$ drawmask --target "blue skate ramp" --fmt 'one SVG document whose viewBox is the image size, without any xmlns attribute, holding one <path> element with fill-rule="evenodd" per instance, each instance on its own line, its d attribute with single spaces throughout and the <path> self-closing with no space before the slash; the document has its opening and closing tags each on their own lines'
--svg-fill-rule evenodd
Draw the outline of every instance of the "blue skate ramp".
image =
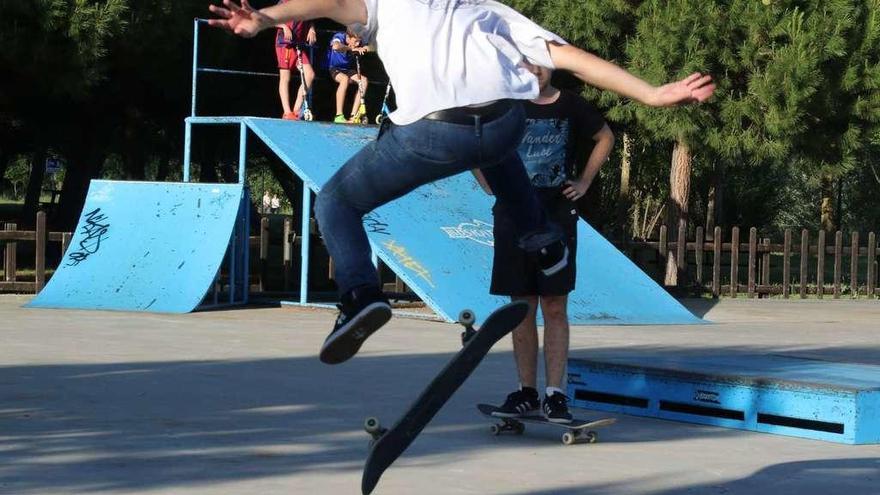
<svg viewBox="0 0 880 495">
<path fill-rule="evenodd" d="M 400 276 L 438 315 L 451 322 L 464 307 L 474 309 L 478 317 L 487 315 L 508 299 L 489 294 L 493 249 L 492 218 L 491 209 L 494 199 L 481 190 L 471 174 L 464 173 L 419 188 L 407 195 L 372 212 L 364 220 L 372 246 L 379 258 Z M 688 324 L 701 322 L 586 223 L 580 221 L 578 236 L 578 274 L 576 291 L 570 295 L 569 311 L 571 322 L 577 324 Z M 317 191 L 345 161 L 377 136 L 377 128 L 253 118 L 244 118 L 246 123 L 313 191 Z"/>
<path fill-rule="evenodd" d="M 44 289 L 29 303 L 27 307 L 90 309 L 183 313 L 191 311 L 199 305 L 213 281 L 227 250 L 243 194 L 243 185 L 236 184 L 161 183 L 93 180 L 77 228 L 58 268 Z"/>
</svg>

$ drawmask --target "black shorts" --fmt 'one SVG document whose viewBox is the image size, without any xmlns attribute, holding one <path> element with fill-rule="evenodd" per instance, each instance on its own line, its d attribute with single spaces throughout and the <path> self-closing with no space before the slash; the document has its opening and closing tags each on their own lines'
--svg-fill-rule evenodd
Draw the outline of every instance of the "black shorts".
<svg viewBox="0 0 880 495">
<path fill-rule="evenodd" d="M 495 295 L 518 296 L 557 296 L 566 295 L 574 289 L 576 276 L 577 228 L 578 215 L 573 203 L 562 195 L 561 188 L 542 188 L 536 190 L 551 220 L 557 224 L 564 232 L 569 250 L 568 264 L 564 269 L 548 277 L 543 275 L 535 257 L 529 255 L 518 246 L 513 219 L 509 213 L 497 203 L 493 208 L 494 222 L 494 255 L 490 293 Z"/>
<path fill-rule="evenodd" d="M 357 71 L 353 69 L 344 69 L 330 68 L 329 71 L 332 80 L 336 81 L 335 80 L 337 74 L 344 74 L 349 77 L 354 77 L 357 73 Z"/>
</svg>

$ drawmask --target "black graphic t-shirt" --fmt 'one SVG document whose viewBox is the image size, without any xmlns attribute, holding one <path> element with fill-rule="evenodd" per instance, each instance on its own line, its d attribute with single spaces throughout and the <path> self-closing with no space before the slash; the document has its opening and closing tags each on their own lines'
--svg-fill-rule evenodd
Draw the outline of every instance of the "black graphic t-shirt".
<svg viewBox="0 0 880 495">
<path fill-rule="evenodd" d="M 581 167 L 585 161 L 594 144 L 592 137 L 606 124 L 597 108 L 579 96 L 563 89 L 555 103 L 541 105 L 530 102 L 524 102 L 527 118 L 527 128 L 518 150 L 533 185 L 539 188 L 554 188 L 563 185 L 566 180 L 575 176 L 577 168 Z"/>
</svg>

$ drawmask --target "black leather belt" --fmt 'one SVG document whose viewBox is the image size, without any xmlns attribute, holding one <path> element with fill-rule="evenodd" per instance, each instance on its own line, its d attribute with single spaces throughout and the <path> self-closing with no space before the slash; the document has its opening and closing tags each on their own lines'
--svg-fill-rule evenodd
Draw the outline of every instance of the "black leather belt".
<svg viewBox="0 0 880 495">
<path fill-rule="evenodd" d="M 422 118 L 423 119 L 441 121 L 451 123 L 469 125 L 475 123 L 475 117 L 479 117 L 480 123 L 484 124 L 488 123 L 505 114 L 511 109 L 514 104 L 513 100 L 505 99 L 507 100 L 500 100 L 488 105 L 477 107 L 459 107 L 442 110 L 431 113 Z"/>
</svg>

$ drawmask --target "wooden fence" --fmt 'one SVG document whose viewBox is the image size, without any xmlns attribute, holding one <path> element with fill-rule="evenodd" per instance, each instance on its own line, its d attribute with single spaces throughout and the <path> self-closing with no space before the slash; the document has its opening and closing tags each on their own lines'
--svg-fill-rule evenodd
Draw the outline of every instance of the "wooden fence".
<svg viewBox="0 0 880 495">
<path fill-rule="evenodd" d="M 294 274 L 293 261 L 301 246 L 302 236 L 297 234 L 293 226 L 293 218 L 285 217 L 283 221 L 283 228 L 281 240 L 283 291 L 287 292 L 293 289 L 292 285 L 294 280 L 298 280 L 298 274 Z M 251 249 L 256 250 L 259 254 L 258 281 L 254 289 L 265 293 L 270 263 L 269 246 L 273 244 L 269 226 L 269 217 L 261 217 L 259 236 L 250 236 Z M 407 293 L 409 289 L 403 281 L 395 275 L 393 281 L 383 285 L 383 290 L 399 294 Z M 332 258 L 328 262 L 326 275 L 328 279 L 333 279 L 334 267 Z M 315 220 L 311 219 L 309 230 L 309 235 L 315 235 L 319 233 Z M 382 274 L 383 264 L 379 261 L 379 269 Z M 318 248 L 318 244 L 312 243 L 312 250 Z"/>
<path fill-rule="evenodd" d="M 46 212 L 39 211 L 36 217 L 35 231 L 19 231 L 15 223 L 6 223 L 3 230 L 0 230 L 0 245 L 4 245 L 4 254 L 3 258 L 4 276 L 0 282 L 0 291 L 7 292 L 39 292 L 45 284 L 46 278 L 46 248 L 47 242 L 61 242 L 61 253 L 65 251 L 71 239 L 71 233 L 46 232 Z M 34 242 L 34 281 L 18 281 L 17 271 L 18 267 L 17 252 L 18 242 Z"/>
<path fill-rule="evenodd" d="M 878 248 L 876 234 L 872 231 L 865 236 L 855 231 L 846 236 L 839 231 L 830 236 L 823 231 L 812 234 L 804 228 L 796 244 L 795 232 L 790 229 L 785 230 L 781 244 L 760 236 L 755 228 L 750 228 L 745 239 L 738 227 L 733 227 L 725 240 L 721 228 L 717 226 L 709 237 L 701 226 L 694 229 L 692 240 L 687 238 L 688 229 L 682 224 L 675 240 L 668 239 L 668 227 L 661 226 L 658 240 L 624 242 L 617 245 L 647 271 L 651 272 L 651 262 L 660 283 L 669 257 L 674 255 L 679 269 L 677 286 L 668 288 L 674 292 L 736 297 L 741 293 L 751 297 L 774 294 L 785 297 L 798 296 L 869 298 L 880 296 L 878 285 Z M 71 233 L 46 232 L 46 213 L 38 212 L 35 231 L 18 231 L 16 224 L 6 223 L 0 233 L 0 246 L 4 247 L 4 275 L 0 281 L 0 292 L 38 292 L 46 282 L 46 247 L 48 242 L 60 242 L 62 254 L 71 240 Z M 250 237 L 253 255 L 258 255 L 258 265 L 252 290 L 265 292 L 270 262 L 270 245 L 278 245 L 277 240 L 271 238 L 268 218 L 262 217 L 258 235 Z M 299 276 L 293 272 L 301 238 L 293 228 L 292 218 L 285 217 L 281 242 L 282 291 L 294 290 L 293 283 Z M 34 281 L 18 281 L 16 250 L 20 242 L 34 242 Z M 399 278 L 394 277 L 394 282 L 385 284 L 385 291 L 402 293 L 409 290 Z M 326 269 L 328 278 L 332 278 L 332 259 Z M 310 227 L 310 235 L 318 232 L 313 222 Z M 654 261 L 643 259 L 646 251 Z"/>
<path fill-rule="evenodd" d="M 638 261 L 638 249 L 648 249 L 654 252 L 658 262 L 665 268 L 667 257 L 674 256 L 678 267 L 678 288 L 703 293 L 710 293 L 715 297 L 726 295 L 734 297 L 744 292 L 749 297 L 771 294 L 780 294 L 786 298 L 796 295 L 803 299 L 812 294 L 822 299 L 826 294 L 836 299 L 846 295 L 853 298 L 878 296 L 878 247 L 875 233 L 871 232 L 864 236 L 855 231 L 846 236 L 839 230 L 829 237 L 824 230 L 813 235 L 805 228 L 800 233 L 799 243 L 795 243 L 793 229 L 785 229 L 782 243 L 772 242 L 770 238 L 759 238 L 756 228 L 749 228 L 747 240 L 742 237 L 739 227 L 733 227 L 727 240 L 723 239 L 722 228 L 716 227 L 711 238 L 707 239 L 701 226 L 694 229 L 693 239 L 687 240 L 687 225 L 681 224 L 675 241 L 669 241 L 667 226 L 661 226 L 658 241 L 630 241 L 618 245 Z M 796 267 L 791 262 L 796 258 Z"/>
</svg>

